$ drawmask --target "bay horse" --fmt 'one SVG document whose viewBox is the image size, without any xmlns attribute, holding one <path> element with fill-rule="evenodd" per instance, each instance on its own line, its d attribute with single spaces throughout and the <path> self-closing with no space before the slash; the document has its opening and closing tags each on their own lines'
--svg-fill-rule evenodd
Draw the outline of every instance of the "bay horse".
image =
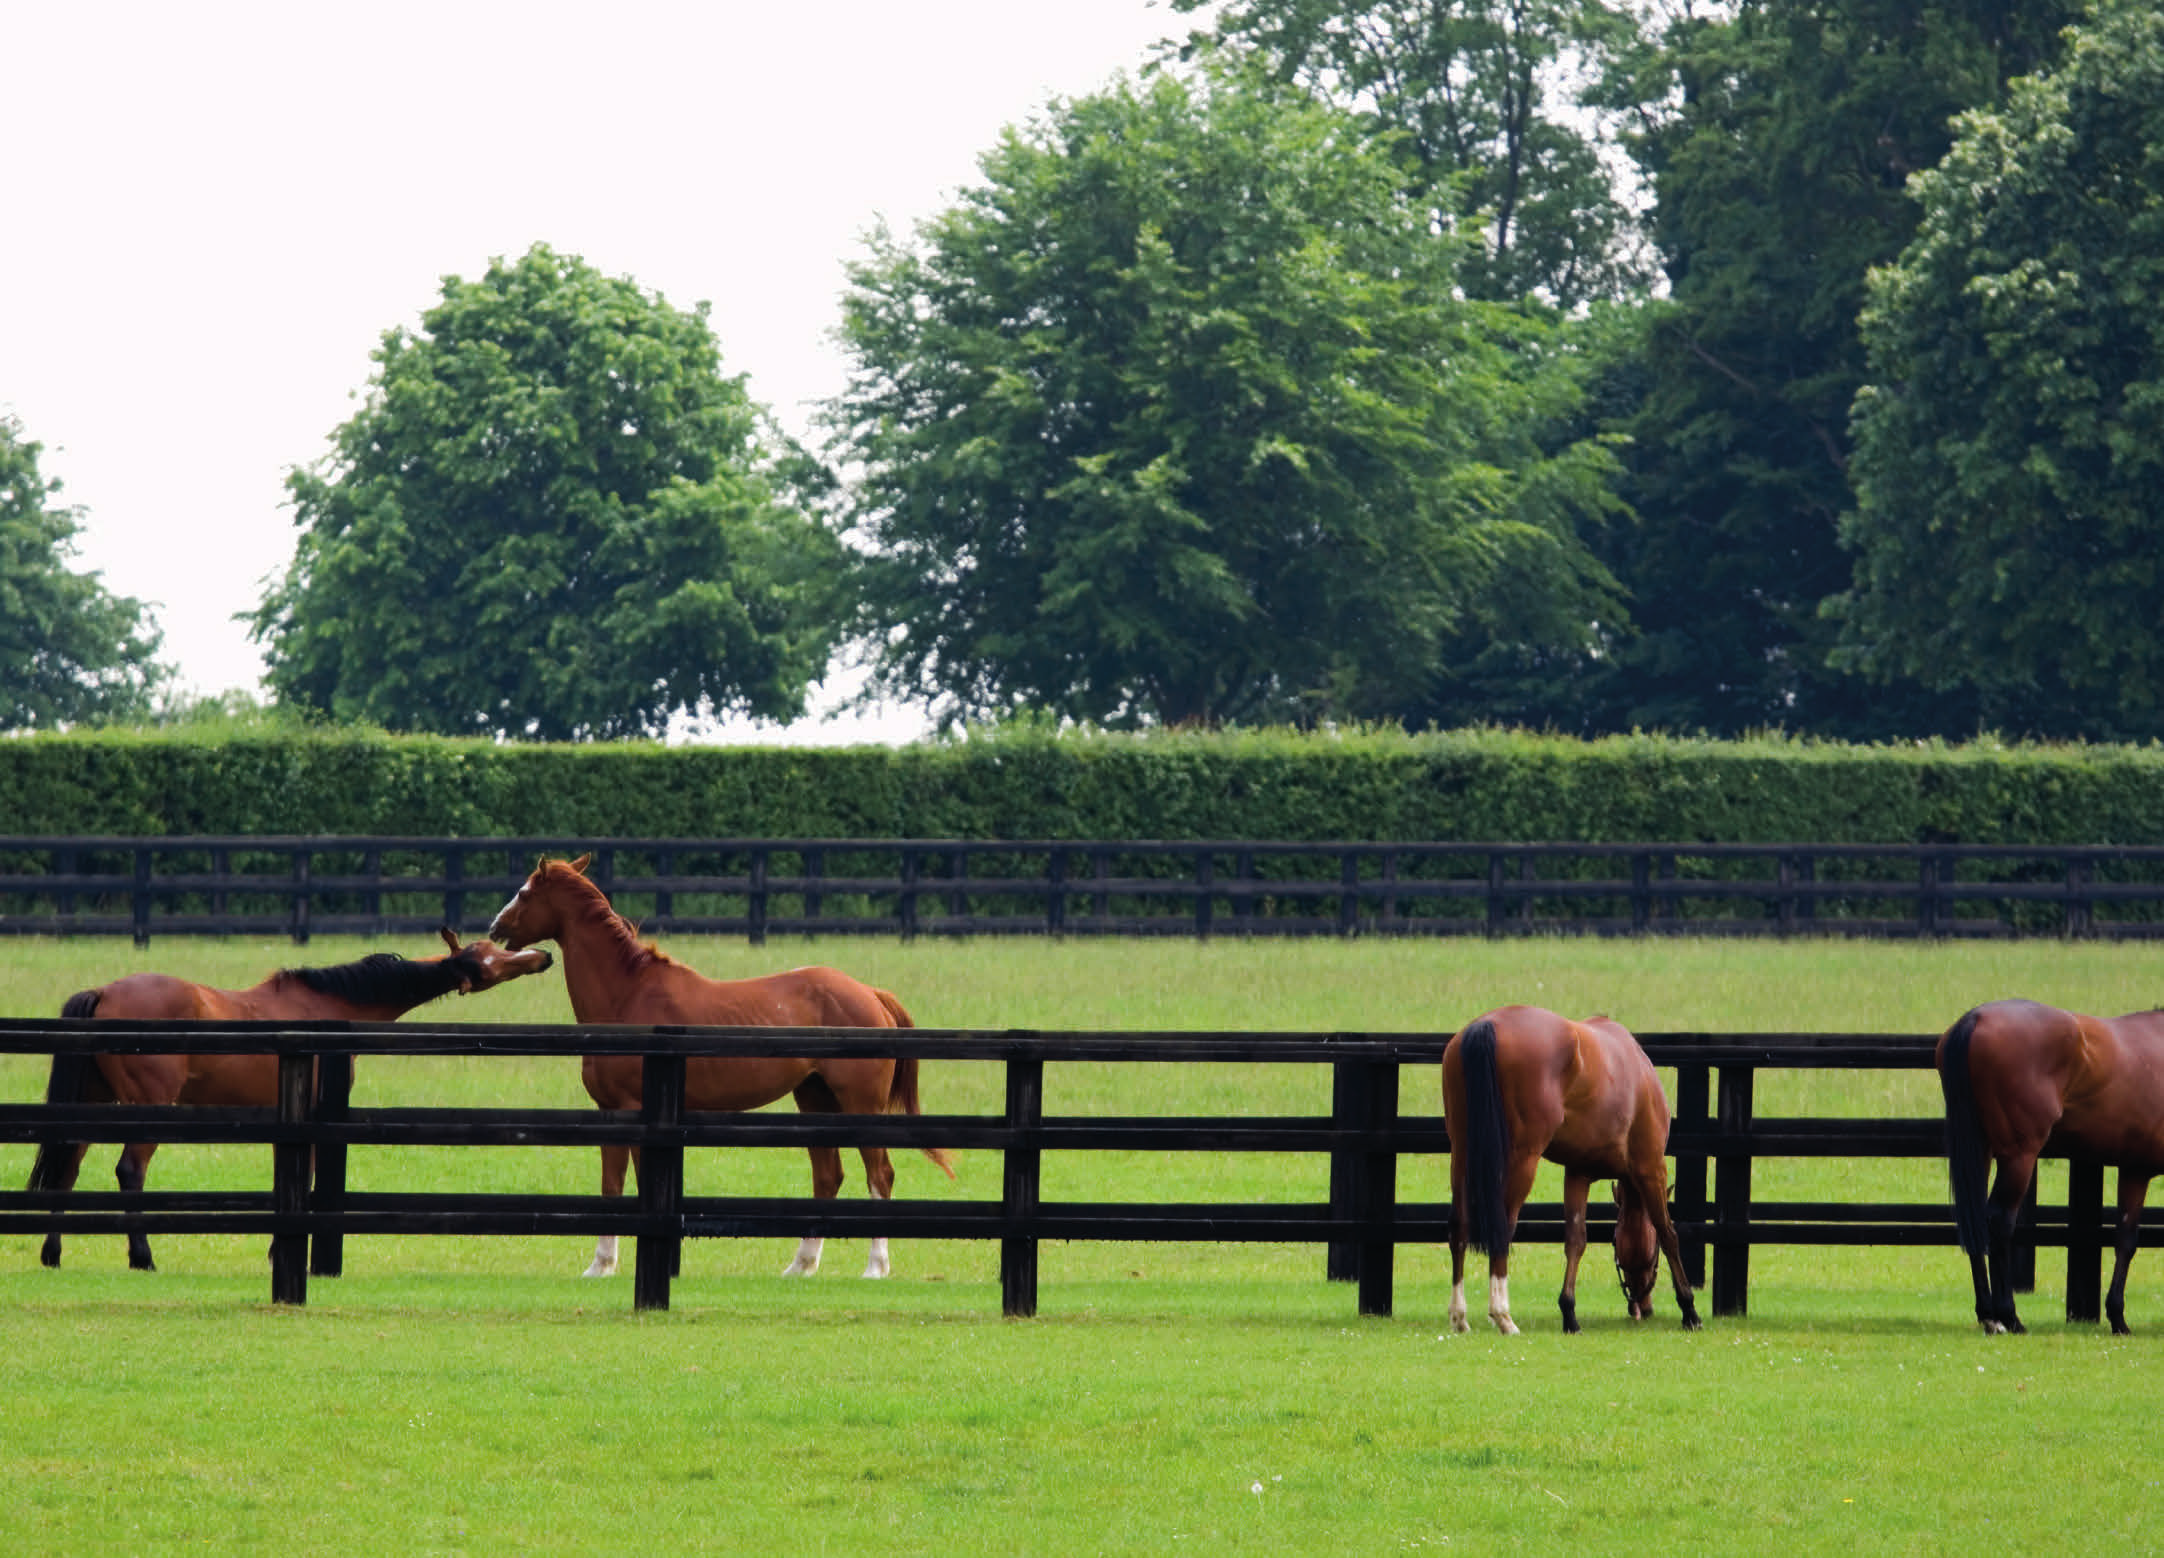
<svg viewBox="0 0 2164 1558">
<path fill-rule="evenodd" d="M 1959 1018 L 1939 1040 L 1935 1054 L 1945 1105 L 1949 1171 L 1959 1241 L 1970 1262 L 1978 1320 L 1986 1334 L 2023 1333 L 2012 1293 L 2012 1233 L 2043 1149 L 2085 1153 L 2120 1169 L 2114 1272 L 2105 1305 L 2114 1334 L 2130 1334 L 2124 1318 L 2124 1290 L 2150 1181 L 2164 1166 L 2164 1011 L 2146 1011 L 2110 1020 L 2025 1000 L 2006 1000 L 1979 1005 Z M 1986 1172 L 1993 1161 L 1998 1169 L 1987 1200 Z"/>
<path fill-rule="evenodd" d="M 897 997 L 824 966 L 735 981 L 711 980 L 643 941 L 585 873 L 590 854 L 571 861 L 543 860 L 495 918 L 488 934 L 506 947 L 519 948 L 554 939 L 562 951 L 566 986 L 579 1024 L 668 1024 L 796 1027 L 914 1027 Z M 792 1095 L 801 1113 L 920 1113 L 917 1060 L 869 1053 L 842 1058 L 691 1057 L 686 1064 L 686 1110 L 743 1111 Z M 602 1110 L 636 1110 L 642 1102 L 643 1062 L 638 1056 L 585 1056 L 581 1079 Z M 839 1148 L 809 1146 L 814 1197 L 827 1200 L 838 1195 L 844 1176 Z M 629 1145 L 602 1146 L 602 1195 L 619 1196 L 638 1155 Z M 871 1197 L 890 1198 L 895 1173 L 885 1147 L 860 1147 Z M 810 1276 L 819 1269 L 824 1240 L 806 1235 L 783 1276 Z M 603 1235 L 585 1276 L 606 1277 L 618 1270 L 617 1237 Z M 865 1276 L 876 1279 L 890 1274 L 888 1240 L 872 1238 Z M 927 1147 L 924 1155 L 954 1178 L 948 1153 Z"/>
<path fill-rule="evenodd" d="M 382 952 L 339 966 L 282 969 L 246 990 L 225 990 L 159 973 L 133 974 L 69 997 L 61 1016 L 113 1020 L 336 1020 L 387 1022 L 450 992 L 475 993 L 552 966 L 549 952 L 505 950 L 485 939 L 464 945 L 447 926 L 439 932 L 449 949 L 443 956 L 413 960 Z M 75 1054 L 54 1056 L 46 1096 L 47 1103 L 110 1102 L 133 1105 L 271 1106 L 278 1100 L 278 1056 L 267 1054 Z M 42 1141 L 32 1165 L 28 1189 L 58 1191 L 74 1188 L 89 1142 Z M 122 1192 L 141 1191 L 157 1142 L 141 1141 L 125 1145 L 114 1172 Z M 129 1267 L 156 1270 L 146 1237 L 128 1234 Z M 56 1231 L 44 1240 L 40 1261 L 50 1269 L 61 1265 L 61 1237 Z"/>
<path fill-rule="evenodd" d="M 1489 1254 L 1489 1315 L 1501 1333 L 1517 1334 L 1508 1301 L 1509 1252 L 1517 1221 L 1543 1156 L 1565 1168 L 1565 1278 L 1559 1301 L 1565 1333 L 1579 1332 L 1575 1296 L 1578 1269 L 1587 1241 L 1587 1205 L 1593 1180 L 1617 1180 L 1616 1262 L 1632 1320 L 1648 1317 L 1664 1253 L 1687 1331 L 1701 1325 L 1667 1204 L 1666 1144 L 1670 1113 L 1655 1070 L 1635 1038 L 1619 1023 L 1601 1015 L 1576 1023 L 1542 1008 L 1508 1005 L 1478 1017 L 1448 1041 L 1442 1060 L 1442 1093 L 1451 1148 L 1452 1232 L 1452 1328 L 1468 1331 L 1463 1271 L 1467 1244 Z"/>
</svg>

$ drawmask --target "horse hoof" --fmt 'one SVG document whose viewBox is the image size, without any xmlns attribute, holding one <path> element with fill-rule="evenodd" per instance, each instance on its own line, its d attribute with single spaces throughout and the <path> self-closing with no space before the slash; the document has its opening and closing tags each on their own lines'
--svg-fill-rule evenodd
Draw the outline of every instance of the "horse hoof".
<svg viewBox="0 0 2164 1558">
<path fill-rule="evenodd" d="M 2005 1323 L 2005 1330 L 2007 1334 L 2026 1335 L 2026 1327 L 2016 1318 L 2010 1318 Z"/>
<path fill-rule="evenodd" d="M 1703 1329 L 1703 1322 L 1697 1314 L 1693 1313 L 1684 1316 L 1682 1320 L 1682 1328 L 1688 1332 L 1696 1332 Z"/>
<path fill-rule="evenodd" d="M 2121 1317 L 2113 1316 L 2111 1320 L 2112 1334 L 2120 1336 L 2127 1336 L 2132 1334 L 2130 1329 Z"/>
<path fill-rule="evenodd" d="M 582 1274 L 582 1278 L 587 1279 L 611 1277 L 616 1274 L 618 1267 L 613 1264 L 605 1264 L 596 1260 Z"/>
<path fill-rule="evenodd" d="M 1491 1316 L 1499 1333 L 1506 1336 L 1514 1336 L 1520 1334 L 1519 1329 L 1508 1316 Z"/>
<path fill-rule="evenodd" d="M 1453 1332 L 1459 1334 L 1468 1334 L 1471 1329 L 1468 1318 L 1463 1314 L 1453 1314 L 1450 1318 L 1450 1325 Z"/>
</svg>

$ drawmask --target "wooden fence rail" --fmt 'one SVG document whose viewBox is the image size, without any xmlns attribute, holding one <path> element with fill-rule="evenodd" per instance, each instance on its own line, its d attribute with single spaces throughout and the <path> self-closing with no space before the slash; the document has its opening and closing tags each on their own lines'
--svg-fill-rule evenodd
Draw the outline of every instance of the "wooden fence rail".
<svg viewBox="0 0 2164 1558">
<path fill-rule="evenodd" d="M 274 1148 L 269 1192 L 0 1192 L 0 1233 L 265 1233 L 272 1238 L 272 1301 L 305 1304 L 309 1276 L 339 1273 L 346 1234 L 622 1236 L 636 1240 L 634 1303 L 665 1309 L 684 1238 L 823 1235 L 997 1240 L 1004 1314 L 1035 1313 L 1042 1239 L 1307 1242 L 1328 1245 L 1327 1274 L 1356 1283 L 1360 1313 L 1390 1314 L 1396 1246 L 1447 1241 L 1448 1204 L 1400 1200 L 1400 1158 L 1441 1155 L 1449 1146 L 1440 1117 L 1404 1111 L 1400 1085 L 1410 1068 L 1428 1101 L 1446 1035 L 589 1028 L 559 1025 L 135 1023 L 0 1019 L 0 1053 L 277 1053 L 282 1087 L 277 1109 L 0 1105 L 0 1141 L 263 1141 Z M 1642 1034 L 1655 1063 L 1675 1069 L 1673 1204 L 1694 1286 L 1703 1286 L 1709 1249 L 1713 1315 L 1745 1314 L 1751 1249 L 1763 1245 L 1952 1245 L 1951 1211 L 1944 1205 L 1756 1200 L 1751 1167 L 1767 1157 L 1937 1157 L 1942 1151 L 1938 1119 L 1761 1118 L 1752 1110 L 1755 1076 L 1767 1068 L 1929 1069 L 1933 1037 L 1856 1034 Z M 998 1116 L 861 1116 L 694 1113 L 682 1107 L 687 1057 L 862 1053 L 866 1046 L 901 1057 L 999 1062 L 1005 1069 L 1005 1107 Z M 934 1146 L 1001 1153 L 999 1199 L 936 1202 L 685 1196 L 681 1154 L 692 1147 L 867 1144 L 898 1150 Z M 515 1055 L 642 1054 L 646 1094 L 640 1111 L 365 1109 L 350 1104 L 354 1056 Z M 1076 1062 L 1328 1065 L 1332 1074 L 1330 1113 L 1311 1117 L 1054 1117 L 1043 1112 L 1045 1066 Z M 1043 1154 L 1095 1150 L 1327 1153 L 1328 1201 L 1314 1204 L 1045 1202 L 1040 1192 Z M 607 1141 L 643 1149 L 637 1197 L 348 1191 L 348 1150 L 417 1145 L 596 1146 Z M 2029 1209 L 2024 1244 L 2066 1248 L 2068 1318 L 2098 1318 L 2103 1252 L 2113 1237 L 2098 1164 L 2074 1160 L 2067 1206 Z M 1528 1206 L 1519 1240 L 1561 1242 L 1561 1208 Z M 2142 1242 L 2164 1244 L 2164 1221 L 2150 1218 Z M 1417 1182 L 1443 1182 L 1431 1164 Z"/>
<path fill-rule="evenodd" d="M 200 836 L 160 838 L 0 836 L 0 934 L 115 935 L 279 934 L 303 944 L 314 934 L 426 934 L 439 925 L 477 931 L 544 853 L 594 853 L 594 878 L 652 934 L 866 934 L 1501 935 L 1556 930 L 1610 934 L 2137 937 L 2164 934 L 2164 846 L 1601 843 L 518 838 Z"/>
</svg>

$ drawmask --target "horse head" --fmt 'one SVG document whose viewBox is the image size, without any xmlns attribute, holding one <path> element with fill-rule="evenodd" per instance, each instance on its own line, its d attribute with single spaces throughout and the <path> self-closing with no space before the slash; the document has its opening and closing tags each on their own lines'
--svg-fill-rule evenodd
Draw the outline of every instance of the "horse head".
<svg viewBox="0 0 2164 1558">
<path fill-rule="evenodd" d="M 1625 1182 L 1619 1181 L 1616 1190 L 1617 1210 L 1614 1243 L 1614 1260 L 1627 1305 L 1630 1320 L 1651 1318 L 1653 1311 L 1651 1299 L 1659 1280 L 1661 1251 L 1653 1220 L 1641 1197 Z"/>
<path fill-rule="evenodd" d="M 446 925 L 439 932 L 449 951 L 443 962 L 458 969 L 460 995 L 485 991 L 510 980 L 545 971 L 553 965 L 553 954 L 541 949 L 506 948 L 487 938 L 478 939 L 461 945 L 455 932 Z"/>
<path fill-rule="evenodd" d="M 488 933 L 489 937 L 514 950 L 533 946 L 539 942 L 559 939 L 567 923 L 568 906 L 575 899 L 563 890 L 573 884 L 588 890 L 577 895 L 581 900 L 591 894 L 584 875 L 591 858 L 590 852 L 571 861 L 543 859 L 492 921 Z"/>
</svg>

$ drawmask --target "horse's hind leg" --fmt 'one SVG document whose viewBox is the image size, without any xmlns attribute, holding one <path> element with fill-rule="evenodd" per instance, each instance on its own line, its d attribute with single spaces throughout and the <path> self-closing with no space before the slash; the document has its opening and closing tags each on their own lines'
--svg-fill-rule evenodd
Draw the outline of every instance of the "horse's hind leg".
<svg viewBox="0 0 2164 1558">
<path fill-rule="evenodd" d="M 56 1150 L 64 1151 L 67 1155 L 62 1161 L 62 1180 L 50 1187 L 60 1192 L 73 1189 L 79 1175 L 81 1163 L 89 1150 L 91 1143 L 84 1142 L 59 1145 Z M 61 1234 L 55 1232 L 47 1235 L 41 1247 L 40 1260 L 43 1267 L 56 1270 L 61 1266 L 62 1250 Z"/>
<path fill-rule="evenodd" d="M 156 1150 L 156 1143 L 132 1143 L 125 1147 L 116 1166 L 116 1180 L 121 1191 L 131 1193 L 140 1192 L 146 1183 L 148 1163 Z M 130 1228 L 126 1236 L 130 1269 L 144 1271 L 156 1270 L 146 1236 L 138 1229 Z"/>
<path fill-rule="evenodd" d="M 1452 1289 L 1449 1310 L 1449 1322 L 1453 1332 L 1464 1333 L 1470 1330 L 1464 1287 L 1464 1273 L 1468 1240 L 1463 1155 L 1454 1151 L 1451 1160 L 1451 1181 L 1452 1209 L 1450 1243 Z"/>
<path fill-rule="evenodd" d="M 886 1200 L 891 1198 L 895 1174 L 889 1154 L 884 1147 L 868 1146 L 860 1149 L 866 1173 L 868 1193 L 873 1199 Z M 884 1278 L 890 1275 L 891 1267 L 888 1238 L 880 1234 L 869 1241 L 867 1265 L 863 1274 L 867 1278 Z"/>
<path fill-rule="evenodd" d="M 2139 1174 L 2131 1167 L 2121 1167 L 2119 1190 L 2119 1219 L 2117 1227 L 2114 1270 L 2106 1301 L 2106 1313 L 2114 1335 L 2132 1334 L 2124 1319 L 2124 1293 L 2127 1274 L 2139 1240 L 2141 1218 L 2151 1177 Z"/>
<path fill-rule="evenodd" d="M 1592 1180 L 1589 1175 L 1573 1170 L 1566 1172 L 1564 1187 L 1565 1227 L 1565 1274 L 1559 1301 L 1563 1332 L 1576 1335 L 1581 1329 L 1576 1314 L 1575 1293 L 1581 1260 L 1587 1245 L 1587 1210 Z"/>
<path fill-rule="evenodd" d="M 1505 1181 L 1505 1226 L 1501 1240 L 1489 1253 L 1490 1318 L 1503 1335 L 1516 1335 L 1519 1331 L 1509 1312 L 1508 1283 L 1510 1250 L 1522 1206 L 1530 1194 L 1540 1161 L 1537 1154 L 1518 1158 L 1509 1165 Z"/>
<path fill-rule="evenodd" d="M 1989 1294 L 1990 1315 L 1980 1316 L 1985 1334 L 2025 1334 L 2025 1326 L 2018 1320 L 2012 1286 L 2013 1236 L 2018 1216 L 2036 1167 L 2037 1151 L 2027 1150 L 1998 1157 L 1997 1173 L 1988 1204 Z"/>
<path fill-rule="evenodd" d="M 605 1197 L 619 1197 L 624 1193 L 627 1169 L 634 1160 L 633 1150 L 625 1145 L 612 1144 L 601 1147 L 602 1173 L 601 1193 Z M 598 1237 L 592 1262 L 582 1276 L 592 1278 L 613 1276 L 619 1269 L 618 1237 L 613 1234 L 605 1234 Z"/>
</svg>

